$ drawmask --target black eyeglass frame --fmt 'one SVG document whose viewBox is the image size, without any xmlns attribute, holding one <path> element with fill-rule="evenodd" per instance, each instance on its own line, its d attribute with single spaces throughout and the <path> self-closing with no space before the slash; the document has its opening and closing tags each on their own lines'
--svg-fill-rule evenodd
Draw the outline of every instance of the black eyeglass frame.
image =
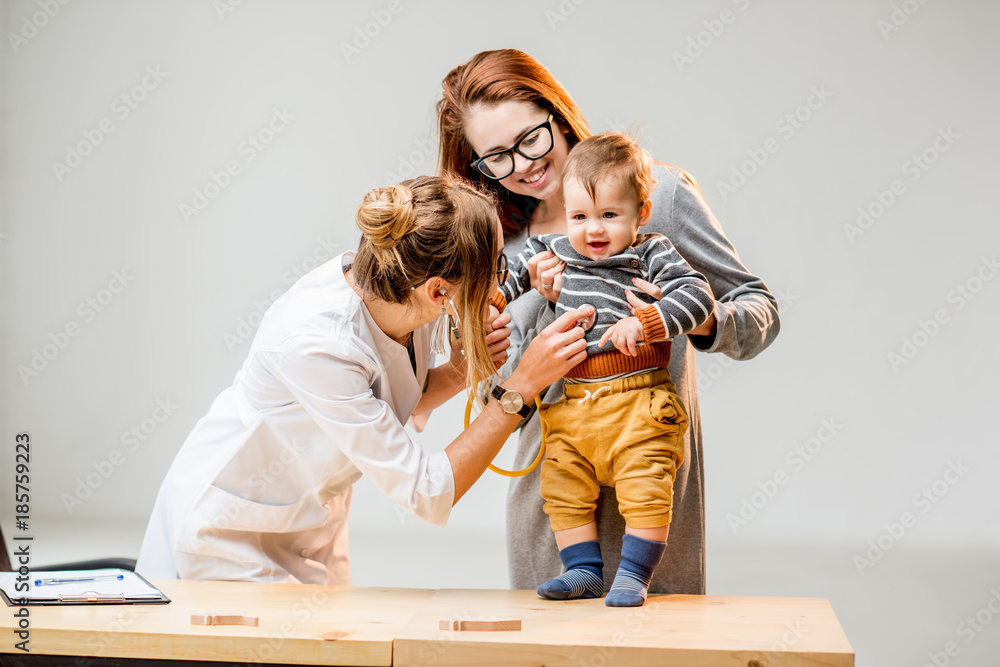
<svg viewBox="0 0 1000 667">
<path fill-rule="evenodd" d="M 509 264 L 508 259 L 505 253 L 501 252 L 498 259 L 496 272 L 498 279 L 498 284 L 502 286 L 506 283 L 509 277 Z"/>
<path fill-rule="evenodd" d="M 515 152 L 529 160 L 533 161 L 542 158 L 550 152 L 554 146 L 554 138 L 551 123 L 554 119 L 554 115 L 549 113 L 548 118 L 543 122 L 529 129 L 511 148 L 490 153 L 479 158 L 470 163 L 470 167 L 492 180 L 501 180 L 511 175 L 515 169 L 514 158 L 513 154 Z M 540 155 L 532 157 L 527 155 L 520 150 L 520 144 L 534 132 L 541 128 L 545 129 L 549 132 L 550 143 L 549 147 L 545 152 Z M 510 156 L 511 167 L 509 172 L 502 176 L 495 176 L 485 172 L 488 167 L 484 167 L 484 160 L 505 154 Z"/>
</svg>

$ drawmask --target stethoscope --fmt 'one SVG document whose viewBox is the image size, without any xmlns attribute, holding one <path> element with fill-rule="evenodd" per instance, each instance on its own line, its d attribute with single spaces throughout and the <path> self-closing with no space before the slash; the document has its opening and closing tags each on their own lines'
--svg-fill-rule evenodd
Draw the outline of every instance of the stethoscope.
<svg viewBox="0 0 1000 667">
<path fill-rule="evenodd" d="M 520 477 L 530 473 L 538 467 L 544 455 L 547 430 L 541 414 L 541 403 L 539 397 L 535 397 L 535 404 L 539 414 L 542 436 L 539 451 L 534 461 L 526 469 L 515 471 L 504 470 L 490 462 L 488 469 L 503 476 L 512 477 Z M 431 351 L 436 354 L 447 354 L 450 350 L 450 342 L 448 338 L 448 326 L 446 322 L 450 318 L 443 309 L 442 315 L 435 324 L 431 337 Z M 473 390 L 469 391 L 464 417 L 464 430 L 470 426 L 473 403 Z M 460 331 L 456 325 L 450 325 L 450 332 L 454 339 L 460 343 Z M 440 290 L 440 294 L 447 298 L 456 314 L 455 318 L 457 323 L 457 309 L 446 290 Z M 498 374 L 494 373 L 496 377 L 502 380 Z M 464 350 L 461 351 L 464 357 Z"/>
<path fill-rule="evenodd" d="M 526 475 L 532 472 L 540 463 L 544 455 L 547 432 L 544 420 L 541 415 L 541 402 L 537 396 L 535 402 L 538 412 L 542 435 L 539 451 L 535 459 L 527 468 L 517 471 L 510 471 L 499 468 L 492 463 L 488 464 L 488 469 L 498 474 L 509 477 L 518 477 Z M 471 419 L 471 413 L 473 405 L 473 395 L 470 390 L 464 417 L 464 428 L 468 429 Z"/>
</svg>

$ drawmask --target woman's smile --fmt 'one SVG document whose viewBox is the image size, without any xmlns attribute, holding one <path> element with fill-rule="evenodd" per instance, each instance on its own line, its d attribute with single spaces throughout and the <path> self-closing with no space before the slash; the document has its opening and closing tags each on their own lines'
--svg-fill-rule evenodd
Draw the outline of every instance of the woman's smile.
<svg viewBox="0 0 1000 667">
<path fill-rule="evenodd" d="M 520 181 L 530 188 L 535 188 L 539 187 L 545 183 L 549 168 L 549 164 L 547 161 L 544 166 L 531 172 L 531 175 L 520 179 Z"/>
</svg>

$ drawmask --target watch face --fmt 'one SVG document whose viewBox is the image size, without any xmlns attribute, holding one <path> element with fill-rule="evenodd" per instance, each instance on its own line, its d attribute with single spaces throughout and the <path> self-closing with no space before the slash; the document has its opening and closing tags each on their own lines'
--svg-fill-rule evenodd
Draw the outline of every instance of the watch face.
<svg viewBox="0 0 1000 667">
<path fill-rule="evenodd" d="M 519 393 L 512 391 L 506 391 L 501 398 L 500 401 L 501 408 L 506 412 L 511 414 L 518 413 L 524 405 L 523 399 Z"/>
</svg>

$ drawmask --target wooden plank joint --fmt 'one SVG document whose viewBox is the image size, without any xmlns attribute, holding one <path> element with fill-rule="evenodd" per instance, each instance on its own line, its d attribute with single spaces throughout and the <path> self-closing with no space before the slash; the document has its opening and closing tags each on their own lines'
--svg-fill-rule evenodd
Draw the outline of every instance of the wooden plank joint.
<svg viewBox="0 0 1000 667">
<path fill-rule="evenodd" d="M 241 625 L 254 627 L 258 627 L 260 617 L 236 614 L 191 614 L 191 625 L 198 625 L 214 626 L 219 625 Z"/>
<path fill-rule="evenodd" d="M 443 619 L 439 621 L 439 630 L 464 631 L 519 631 L 523 628 L 521 619 L 502 619 L 477 617 L 479 618 L 465 618 Z"/>
</svg>

